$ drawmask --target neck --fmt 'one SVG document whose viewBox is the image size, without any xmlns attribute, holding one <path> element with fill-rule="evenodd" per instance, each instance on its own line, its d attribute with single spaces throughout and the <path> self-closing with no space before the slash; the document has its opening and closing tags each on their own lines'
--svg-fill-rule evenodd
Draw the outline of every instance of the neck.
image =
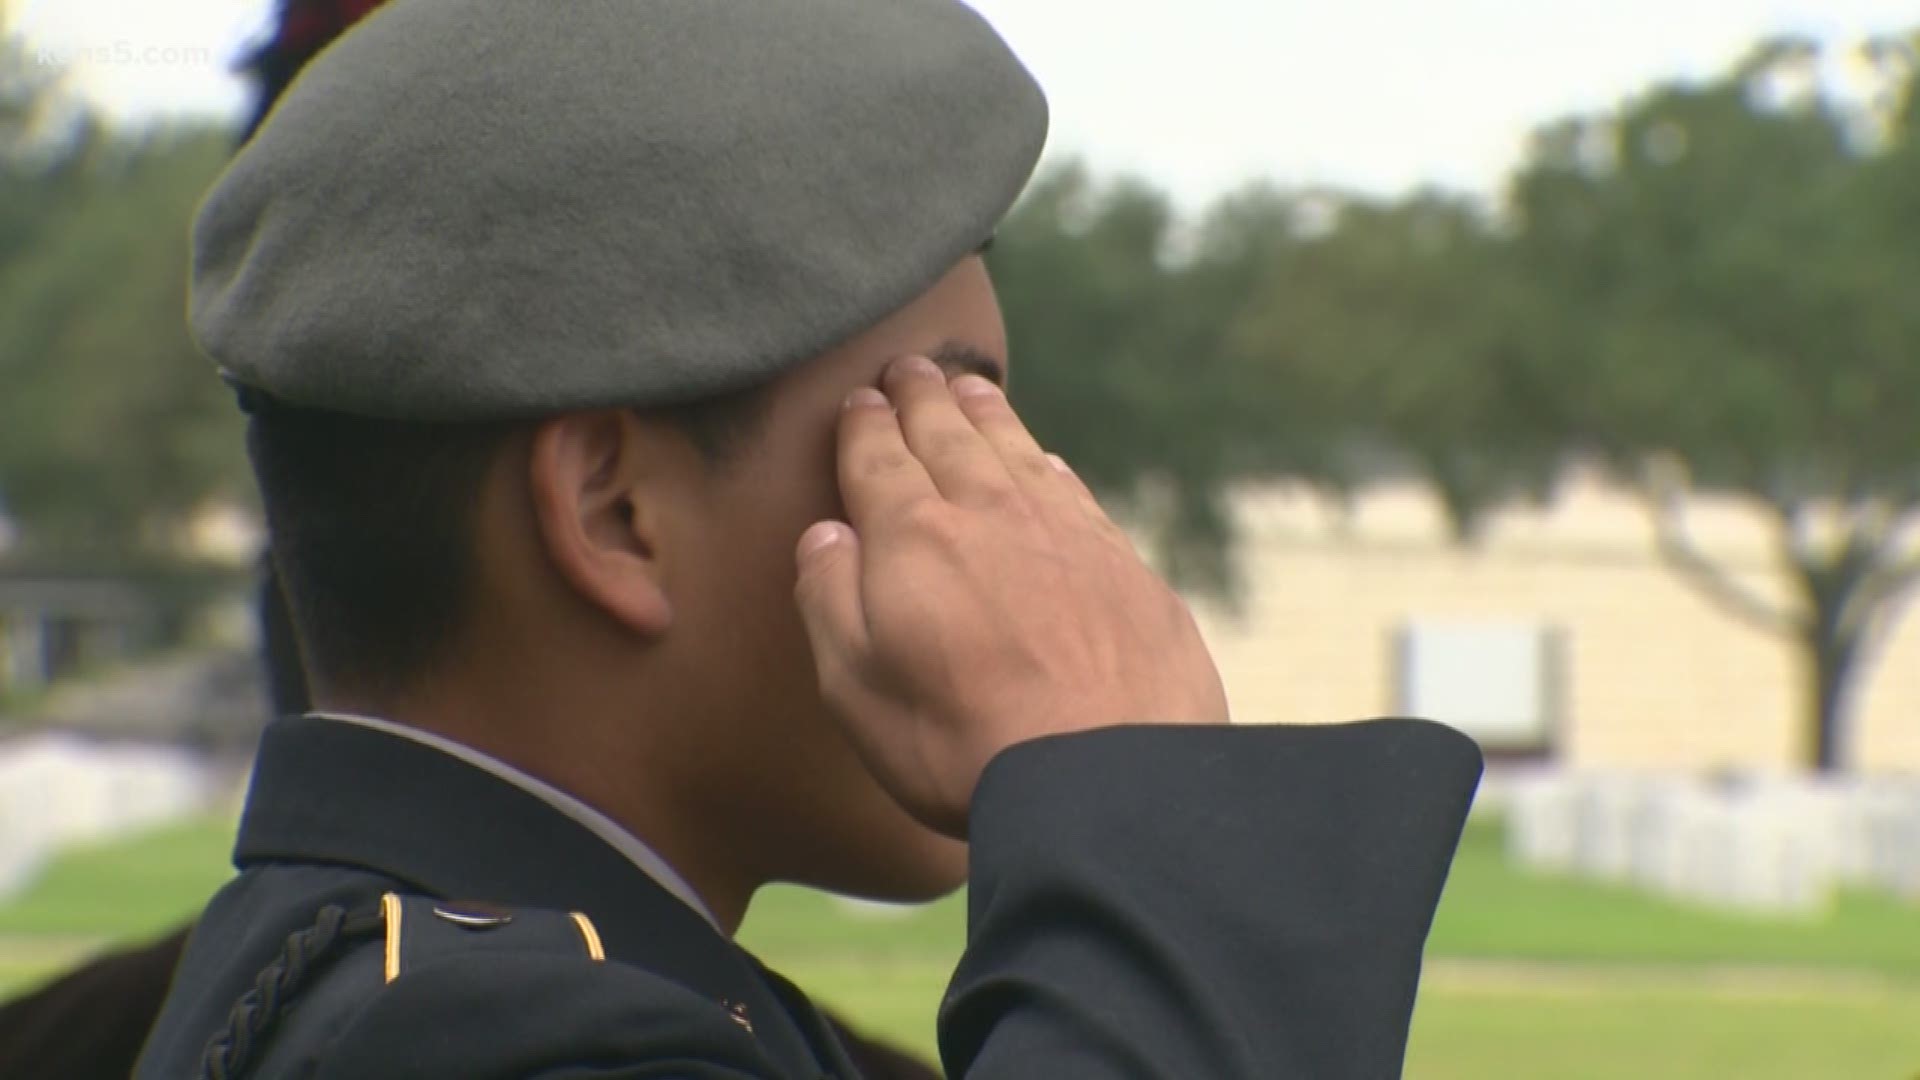
<svg viewBox="0 0 1920 1080">
<path fill-rule="evenodd" d="M 379 719 L 455 743 L 582 803 L 655 856 L 691 891 L 724 936 L 733 937 L 760 882 L 726 873 L 724 861 L 699 856 L 731 850 L 724 838 L 702 835 L 697 815 L 677 813 L 648 799 L 648 794 L 670 790 L 667 785 L 647 782 L 644 763 L 670 759 L 591 738 L 594 725 L 581 725 L 562 739 L 554 739 L 549 726 L 503 723 L 496 708 L 449 708 L 445 703 L 419 699 L 372 702 L 352 695 L 322 694 L 314 711 Z M 546 737 L 528 738 L 515 733 L 540 730 Z"/>
</svg>

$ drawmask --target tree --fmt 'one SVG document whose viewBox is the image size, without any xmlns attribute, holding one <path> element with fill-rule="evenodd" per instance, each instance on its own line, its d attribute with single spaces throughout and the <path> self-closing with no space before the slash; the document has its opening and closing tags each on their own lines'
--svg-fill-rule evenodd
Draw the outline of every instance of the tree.
<svg viewBox="0 0 1920 1080">
<path fill-rule="evenodd" d="M 1822 771 L 1838 768 L 1850 692 L 1920 573 L 1908 537 L 1920 514 L 1920 442 L 1911 419 L 1920 413 L 1920 314 L 1909 293 L 1920 272 L 1916 251 L 1911 69 L 1897 73 L 1900 123 L 1880 124 L 1860 104 L 1832 97 L 1809 72 L 1814 50 L 1799 41 L 1770 42 L 1728 75 L 1705 86 L 1662 86 L 1611 115 L 1564 121 L 1541 131 L 1531 162 L 1514 183 L 1515 255 L 1520 272 L 1546 290 L 1558 311 L 1530 349 L 1529 385 L 1544 387 L 1542 423 L 1601 455 L 1645 491 L 1664 558 L 1720 608 L 1795 643 L 1806 666 L 1806 762 Z M 1790 604 L 1759 594 L 1694 543 L 1685 524 L 1690 493 L 1697 489 L 1735 493 L 1766 509 L 1781 566 L 1795 587 Z"/>
<path fill-rule="evenodd" d="M 1480 213 L 1436 194 L 1400 206 L 1255 184 L 1222 200 L 1189 227 L 1174 216 L 1165 197 L 1135 180 L 1101 185 L 1071 167 L 1043 178 L 1002 229 L 994 264 L 1016 357 L 1015 396 L 1036 433 L 1125 511 L 1152 523 L 1163 562 L 1181 584 L 1207 586 L 1229 602 L 1235 598 L 1229 494 L 1236 482 L 1284 477 L 1306 481 L 1340 501 L 1384 476 L 1414 474 L 1436 483 L 1461 535 L 1468 535 L 1483 512 L 1518 493 L 1544 490 L 1552 470 L 1552 447 L 1519 424 L 1502 371 L 1521 341 L 1519 292 L 1506 288 L 1497 240 Z"/>
<path fill-rule="evenodd" d="M 1015 360 L 1011 383 L 1013 397 L 1040 441 L 1069 460 L 1088 483 L 1147 529 L 1164 566 L 1177 582 L 1231 595 L 1231 520 L 1223 500 L 1232 471 L 1237 424 L 1218 343 L 1232 299 L 1207 288 L 1172 256 L 1180 235 L 1178 219 L 1165 195 L 1136 180 L 1100 185 L 1083 169 L 1074 165 L 1042 176 L 1003 224 L 991 256 Z"/>
<path fill-rule="evenodd" d="M 15 48 L 0 54 L 0 326 L 0 385 L 7 387 L 0 424 L 0 501 L 28 548 L 128 552 L 166 548 L 176 526 L 212 498 L 243 498 L 248 490 L 233 403 L 191 343 L 184 324 L 188 226 L 195 203 L 224 161 L 231 141 L 224 132 L 196 127 L 111 135 L 61 99 Z"/>
<path fill-rule="evenodd" d="M 98 130 L 62 91 L 60 71 L 33 58 L 23 44 L 12 38 L 0 37 L 0 181 L 7 197 L 0 201 L 0 266 L 30 249 L 59 198 L 64 182 L 95 142 Z"/>
<path fill-rule="evenodd" d="M 1231 341 L 1251 399 L 1292 403 L 1285 430 L 1269 430 L 1259 471 L 1307 478 L 1343 496 L 1381 478 L 1413 476 L 1435 490 L 1458 540 L 1472 540 L 1485 514 L 1517 498 L 1544 498 L 1560 468 L 1561 448 L 1555 432 L 1540 430 L 1526 381 L 1517 377 L 1538 310 L 1532 287 L 1514 274 L 1502 240 L 1483 211 L 1461 198 L 1430 191 L 1392 202 L 1321 192 L 1306 204 L 1321 224 L 1270 248 L 1262 276 L 1236 322 Z"/>
</svg>

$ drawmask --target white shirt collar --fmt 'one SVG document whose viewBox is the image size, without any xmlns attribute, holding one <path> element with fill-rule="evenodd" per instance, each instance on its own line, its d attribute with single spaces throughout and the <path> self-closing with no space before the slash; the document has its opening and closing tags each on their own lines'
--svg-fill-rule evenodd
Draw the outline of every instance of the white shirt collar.
<svg viewBox="0 0 1920 1080">
<path fill-rule="evenodd" d="M 442 752 L 482 770 L 542 800 L 607 843 L 659 885 L 688 906 L 726 937 L 715 917 L 687 882 L 656 852 L 609 817 L 567 793 L 500 760 L 443 736 L 379 718 L 335 712 L 315 712 L 307 714 L 314 718 L 356 725 L 413 741 Z"/>
</svg>

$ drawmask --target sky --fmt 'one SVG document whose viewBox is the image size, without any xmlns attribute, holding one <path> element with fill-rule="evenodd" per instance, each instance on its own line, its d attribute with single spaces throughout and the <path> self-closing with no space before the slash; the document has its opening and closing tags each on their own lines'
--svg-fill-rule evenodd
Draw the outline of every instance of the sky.
<svg viewBox="0 0 1920 1080">
<path fill-rule="evenodd" d="M 1558 115 L 1603 109 L 1661 80 L 1711 78 L 1763 35 L 1790 30 L 1839 45 L 1920 25 L 1920 5 L 1910 0 L 1087 0 L 972 0 L 1035 72 L 1050 94 L 1054 118 L 1051 157 L 1082 156 L 1103 171 L 1135 171 L 1168 188 L 1188 206 L 1258 177 L 1287 185 L 1332 184 L 1388 195 L 1427 183 L 1491 194 L 1521 157 L 1531 128 Z M 0 0 L 37 55 L 70 64 L 77 87 L 112 116 L 133 121 L 178 114 L 238 115 L 245 92 L 231 62 L 267 21 L 270 0 Z"/>
</svg>

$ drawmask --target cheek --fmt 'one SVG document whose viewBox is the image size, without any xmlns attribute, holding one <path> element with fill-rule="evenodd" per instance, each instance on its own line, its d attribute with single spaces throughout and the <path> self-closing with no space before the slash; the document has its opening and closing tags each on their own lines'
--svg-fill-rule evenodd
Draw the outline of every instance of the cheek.
<svg viewBox="0 0 1920 1080">
<path fill-rule="evenodd" d="M 798 539 L 812 522 L 838 514 L 833 423 L 838 411 L 787 398 L 777 403 L 758 439 L 730 461 L 695 478 L 684 492 L 684 531 L 672 540 L 682 550 L 685 570 L 676 602 L 676 623 L 683 632 L 677 661 L 702 671 L 703 696 L 744 722 L 755 712 L 772 708 L 794 718 L 817 711 L 817 680 L 803 625 L 793 597 Z"/>
<path fill-rule="evenodd" d="M 783 674 L 797 666 L 811 675 L 811 660 L 793 593 L 797 573 L 795 551 L 800 536 L 811 523 L 839 513 L 830 455 L 820 462 L 794 455 L 782 461 L 770 461 L 727 487 L 715 503 L 703 536 L 695 538 L 702 568 L 704 607 L 711 607 L 724 650 L 738 659 L 758 665 L 761 676 Z"/>
<path fill-rule="evenodd" d="M 782 588 L 790 595 L 796 574 L 795 551 L 801 534 L 812 524 L 823 519 L 845 520 L 845 511 L 838 492 L 835 436 L 831 425 L 808 425 L 804 437 L 771 438 L 751 470 L 750 482 L 729 493 L 737 516 L 743 523 L 741 537 L 751 537 L 763 565 L 774 568 Z"/>
</svg>

